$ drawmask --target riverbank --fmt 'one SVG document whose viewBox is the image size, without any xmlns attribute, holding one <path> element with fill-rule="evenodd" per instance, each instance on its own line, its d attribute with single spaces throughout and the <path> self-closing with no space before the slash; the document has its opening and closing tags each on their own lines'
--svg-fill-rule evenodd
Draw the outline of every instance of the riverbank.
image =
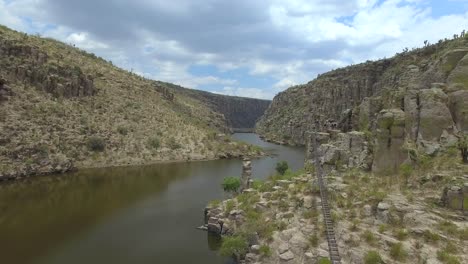
<svg viewBox="0 0 468 264">
<path fill-rule="evenodd" d="M 217 153 L 211 153 L 211 155 L 195 155 L 191 156 L 190 154 L 181 157 L 179 156 L 165 156 L 168 157 L 174 157 L 173 159 L 157 160 L 150 160 L 150 161 L 138 159 L 125 162 L 99 162 L 95 161 L 81 162 L 75 166 L 75 162 L 73 160 L 65 158 L 53 161 L 46 161 L 42 165 L 28 164 L 21 165 L 18 169 L 7 172 L 0 171 L 0 184 L 3 182 L 20 180 L 31 177 L 52 175 L 55 174 L 62 174 L 75 171 L 82 169 L 103 168 L 111 168 L 129 166 L 145 166 L 158 164 L 177 163 L 195 161 L 207 161 L 225 159 L 240 159 L 245 157 L 250 158 L 258 158 L 268 155 L 261 148 L 240 142 L 231 142 L 231 144 L 235 144 L 236 147 L 230 149 L 230 150 Z"/>
<path fill-rule="evenodd" d="M 468 167 L 460 164 L 456 158 L 439 157 L 432 160 L 428 167 L 419 169 L 405 175 L 380 176 L 357 170 L 332 171 L 327 177 L 330 204 L 335 233 L 343 263 L 468 263 L 468 254 L 464 251 L 468 246 L 468 221 L 467 208 L 459 207 L 451 208 L 468 197 Z M 276 176 L 266 182 L 256 182 L 253 187 L 233 198 L 209 205 L 206 209 L 205 218 L 209 230 L 224 236 L 221 251 L 240 256 L 241 263 L 320 263 L 329 256 L 324 227 L 319 188 L 313 170 L 307 172 L 290 173 L 283 176 Z M 451 201 L 447 201 L 447 189 L 452 191 Z"/>
</svg>

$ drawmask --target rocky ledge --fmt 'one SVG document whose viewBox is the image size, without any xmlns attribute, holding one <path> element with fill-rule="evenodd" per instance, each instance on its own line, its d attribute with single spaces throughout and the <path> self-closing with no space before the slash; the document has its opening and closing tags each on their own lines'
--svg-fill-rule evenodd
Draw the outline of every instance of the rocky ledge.
<svg viewBox="0 0 468 264">
<path fill-rule="evenodd" d="M 330 196 L 331 214 L 334 222 L 336 238 L 343 263 L 468 263 L 468 254 L 464 251 L 468 246 L 468 233 L 467 210 L 458 205 L 468 199 L 465 191 L 468 181 L 468 167 L 458 164 L 447 164 L 439 159 L 434 159 L 431 163 L 441 169 L 417 170 L 406 178 L 400 175 L 380 176 L 354 169 L 339 171 L 331 170 L 326 178 Z M 240 263 L 329 263 L 322 259 L 328 258 L 328 246 L 324 233 L 319 190 L 313 171 L 309 172 L 288 173 L 284 176 L 274 176 L 271 180 L 264 182 L 253 182 L 252 186 L 233 198 L 217 203 L 210 204 L 205 210 L 206 230 L 223 236 L 222 252 L 231 252 L 237 257 Z"/>
</svg>

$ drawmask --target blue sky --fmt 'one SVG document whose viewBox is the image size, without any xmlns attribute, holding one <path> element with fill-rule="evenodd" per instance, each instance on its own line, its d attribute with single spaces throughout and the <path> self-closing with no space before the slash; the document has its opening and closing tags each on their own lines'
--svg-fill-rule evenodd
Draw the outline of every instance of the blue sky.
<svg viewBox="0 0 468 264">
<path fill-rule="evenodd" d="M 313 79 L 319 74 L 332 69 L 373 59 L 389 57 L 407 47 L 418 47 L 423 45 L 424 40 L 435 42 L 442 38 L 450 37 L 468 28 L 468 0 L 287 0 L 265 0 L 261 1 L 241 0 L 234 1 L 220 0 L 138 0 L 130 1 L 88 0 L 74 1 L 52 0 L 0 0 L 0 23 L 20 31 L 52 37 L 77 46 L 112 61 L 117 65 L 153 79 L 171 82 L 187 87 L 225 94 L 271 99 L 278 93 L 293 85 L 305 83 Z"/>
</svg>

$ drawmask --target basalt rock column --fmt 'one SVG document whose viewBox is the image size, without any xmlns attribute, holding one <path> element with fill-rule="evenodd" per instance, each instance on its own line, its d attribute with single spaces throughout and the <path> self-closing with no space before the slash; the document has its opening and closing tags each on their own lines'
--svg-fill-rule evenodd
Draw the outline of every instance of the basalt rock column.
<svg viewBox="0 0 468 264">
<path fill-rule="evenodd" d="M 252 174 L 252 167 L 251 160 L 247 159 L 244 159 L 243 161 L 243 165 L 241 179 L 241 184 L 240 191 L 242 192 L 245 190 L 250 188 L 250 181 Z"/>
</svg>

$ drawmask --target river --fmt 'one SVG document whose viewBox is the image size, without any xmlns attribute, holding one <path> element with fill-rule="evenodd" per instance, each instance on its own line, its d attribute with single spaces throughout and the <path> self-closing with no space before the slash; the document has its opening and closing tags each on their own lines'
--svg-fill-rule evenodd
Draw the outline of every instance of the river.
<svg viewBox="0 0 468 264">
<path fill-rule="evenodd" d="M 219 256 L 216 250 L 220 246 L 217 238 L 194 228 L 203 224 L 203 210 L 208 201 L 224 198 L 220 183 L 225 176 L 239 176 L 241 172 L 241 160 L 218 160 L 211 161 L 161 164 L 146 166 L 89 169 L 58 176 L 39 177 L 30 180 L 0 185 L 0 263 L 11 264 L 100 264 L 104 263 L 123 264 L 199 264 L 231 264 L 231 260 Z M 233 138 L 260 146 L 276 154 L 253 160 L 253 178 L 264 179 L 273 173 L 276 162 L 286 159 L 293 170 L 303 167 L 304 149 L 276 145 L 262 141 L 256 134 L 234 134 Z"/>
</svg>

